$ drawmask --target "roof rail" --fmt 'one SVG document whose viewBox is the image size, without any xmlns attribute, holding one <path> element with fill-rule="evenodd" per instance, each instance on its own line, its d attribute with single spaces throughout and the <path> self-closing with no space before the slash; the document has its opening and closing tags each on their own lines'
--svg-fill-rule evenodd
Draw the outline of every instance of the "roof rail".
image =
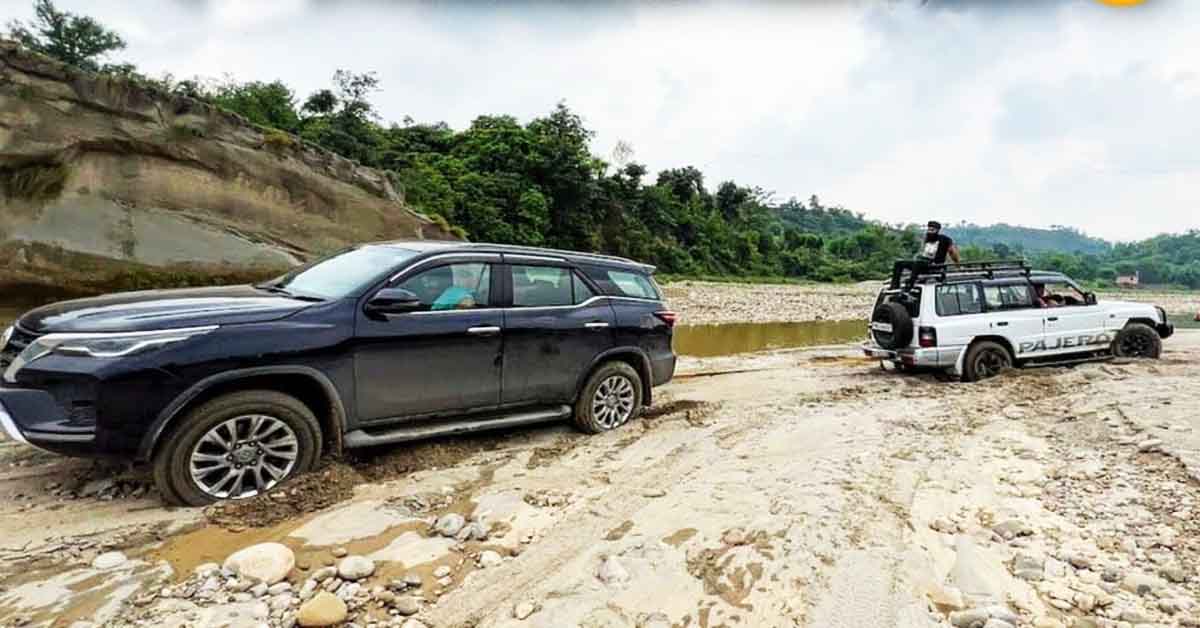
<svg viewBox="0 0 1200 628">
<path fill-rule="evenodd" d="M 617 256 L 588 252 L 517 245 L 482 243 L 465 243 L 470 246 L 485 247 L 491 247 L 501 251 L 509 251 L 515 253 L 527 253 L 531 255 L 552 255 L 621 263 L 627 265 L 653 269 L 653 265 Z"/>
</svg>

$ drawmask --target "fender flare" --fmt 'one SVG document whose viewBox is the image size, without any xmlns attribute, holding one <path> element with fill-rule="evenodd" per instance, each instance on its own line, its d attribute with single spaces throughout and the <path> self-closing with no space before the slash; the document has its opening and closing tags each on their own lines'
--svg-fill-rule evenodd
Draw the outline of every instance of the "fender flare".
<svg viewBox="0 0 1200 628">
<path fill-rule="evenodd" d="M 598 365 L 615 357 L 633 355 L 637 357 L 641 364 L 638 371 L 643 380 L 643 405 L 650 405 L 652 401 L 653 373 L 650 359 L 640 347 L 632 346 L 615 347 L 605 351 L 596 356 L 582 373 L 575 384 L 575 398 L 578 399 L 580 393 L 588 378 Z"/>
<path fill-rule="evenodd" d="M 323 373 L 311 367 L 295 365 L 256 367 L 225 371 L 205 378 L 194 384 L 179 395 L 160 412 L 142 438 L 137 451 L 136 460 L 140 462 L 149 461 L 156 445 L 165 431 L 187 405 L 201 394 L 217 385 L 264 375 L 301 375 L 311 379 L 320 386 L 331 401 L 332 420 L 334 424 L 334 433 L 326 435 L 333 445 L 333 454 L 340 454 L 346 423 L 346 411 L 340 394 L 330 379 Z"/>
</svg>

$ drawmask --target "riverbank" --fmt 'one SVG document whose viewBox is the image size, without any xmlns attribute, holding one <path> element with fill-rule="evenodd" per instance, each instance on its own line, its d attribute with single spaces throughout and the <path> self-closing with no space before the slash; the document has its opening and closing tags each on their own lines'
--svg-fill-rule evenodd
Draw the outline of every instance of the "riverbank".
<svg viewBox="0 0 1200 628">
<path fill-rule="evenodd" d="M 872 281 L 850 284 L 748 284 L 699 281 L 680 281 L 664 284 L 662 288 L 669 305 L 680 315 L 680 323 L 684 325 L 859 320 L 866 319 L 882 282 Z M 1120 300 L 1150 303 L 1162 307 L 1175 317 L 1193 316 L 1200 308 L 1200 292 L 1124 290 L 1098 293 L 1100 300 Z"/>
</svg>

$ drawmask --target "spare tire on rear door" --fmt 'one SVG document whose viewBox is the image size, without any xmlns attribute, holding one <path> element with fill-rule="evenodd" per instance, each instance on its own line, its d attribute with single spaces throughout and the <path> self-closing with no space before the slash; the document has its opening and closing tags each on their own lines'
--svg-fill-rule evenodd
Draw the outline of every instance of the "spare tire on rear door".
<svg viewBox="0 0 1200 628">
<path fill-rule="evenodd" d="M 913 338 L 913 321 L 904 305 L 894 301 L 889 301 L 881 304 L 875 308 L 871 318 L 870 327 L 873 338 L 880 347 L 887 349 L 898 349 L 908 346 Z"/>
</svg>

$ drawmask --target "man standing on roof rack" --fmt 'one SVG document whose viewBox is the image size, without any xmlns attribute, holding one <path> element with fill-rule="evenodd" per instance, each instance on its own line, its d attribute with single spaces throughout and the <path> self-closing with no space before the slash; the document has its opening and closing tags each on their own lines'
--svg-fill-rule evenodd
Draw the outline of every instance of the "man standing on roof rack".
<svg viewBox="0 0 1200 628">
<path fill-rule="evenodd" d="M 944 265 L 948 256 L 955 263 L 961 262 L 958 248 L 952 238 L 941 233 L 942 225 L 936 221 L 928 221 L 926 235 L 918 259 L 934 265 Z"/>
</svg>

